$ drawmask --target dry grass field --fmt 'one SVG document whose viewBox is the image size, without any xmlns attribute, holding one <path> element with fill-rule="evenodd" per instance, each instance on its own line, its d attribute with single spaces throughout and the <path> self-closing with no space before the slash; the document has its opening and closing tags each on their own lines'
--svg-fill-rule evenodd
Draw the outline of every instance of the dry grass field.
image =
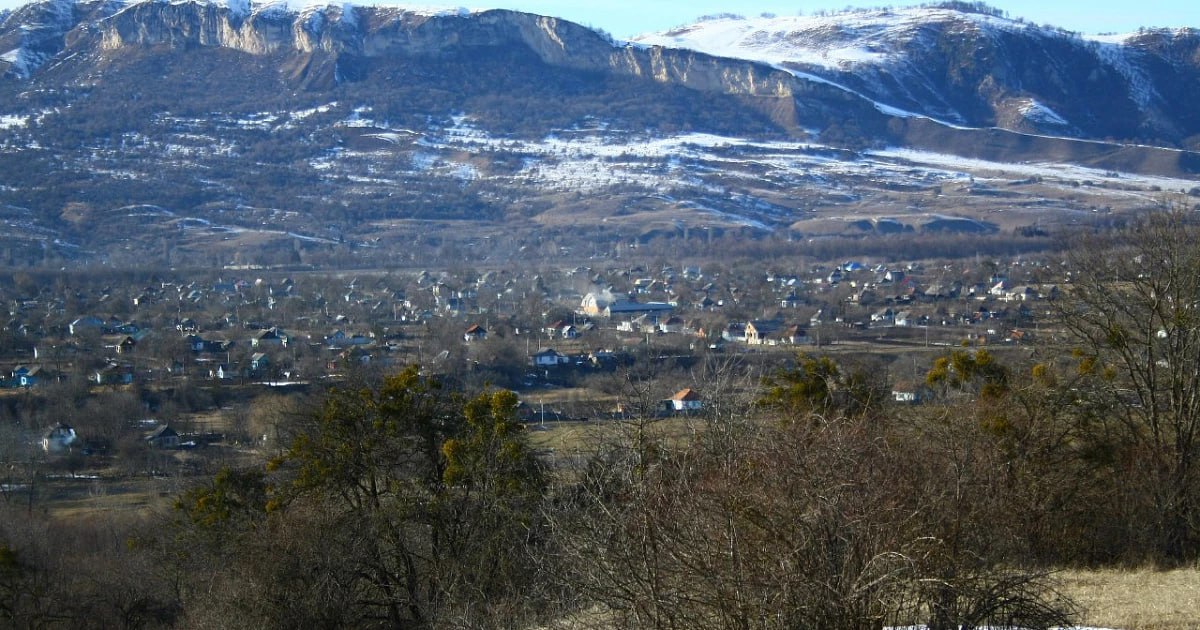
<svg viewBox="0 0 1200 630">
<path fill-rule="evenodd" d="M 85 518 L 133 516 L 164 512 L 170 508 L 173 495 L 181 490 L 182 486 L 179 480 L 146 478 L 122 481 L 60 480 L 53 483 L 53 487 L 44 489 L 46 500 L 38 504 L 38 508 L 64 521 Z"/>
<path fill-rule="evenodd" d="M 1082 607 L 1081 625 L 1086 627 L 1109 628 L 1124 630 L 1193 630 L 1200 627 L 1200 569 L 1161 571 L 1150 569 L 1110 569 L 1093 571 L 1071 571 L 1060 574 L 1064 592 Z"/>
</svg>

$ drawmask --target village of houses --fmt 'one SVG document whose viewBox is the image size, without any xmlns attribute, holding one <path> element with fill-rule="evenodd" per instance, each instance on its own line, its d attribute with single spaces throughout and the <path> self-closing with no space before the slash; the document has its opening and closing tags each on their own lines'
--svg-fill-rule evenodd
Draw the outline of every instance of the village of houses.
<svg viewBox="0 0 1200 630">
<path fill-rule="evenodd" d="M 220 414 L 230 399 L 249 406 L 259 393 L 324 387 L 365 372 L 386 372 L 414 362 L 433 373 L 475 378 L 473 385 L 512 388 L 523 398 L 522 413 L 532 419 L 589 420 L 619 416 L 620 405 L 561 406 L 529 403 L 545 392 L 571 387 L 578 398 L 588 399 L 589 375 L 618 373 L 640 362 L 671 358 L 680 366 L 663 379 L 658 414 L 701 413 L 706 403 L 704 384 L 691 378 L 687 366 L 704 357 L 745 355 L 761 365 L 785 365 L 800 353 L 872 353 L 907 369 L 885 370 L 880 377 L 897 402 L 921 402 L 921 376 L 933 354 L 961 344 L 1007 346 L 1030 344 L 1047 317 L 1063 275 L 1044 263 L 1016 261 L 1004 264 L 849 263 L 807 266 L 803 271 L 654 264 L 554 270 L 329 275 L 310 273 L 251 276 L 232 273 L 211 278 L 67 276 L 24 279 L 2 289 L 9 314 L 0 355 L 9 365 L 0 402 L 7 421 L 24 431 L 21 442 L 50 454 L 113 448 L 92 435 L 88 417 L 63 404 L 24 404 L 38 397 L 61 398 L 64 390 L 94 398 L 131 391 L 147 402 L 125 424 L 149 448 L 173 450 L 233 437 L 207 427 L 205 435 L 186 421 L 188 414 Z M 211 392 L 197 410 L 178 403 L 167 412 L 155 406 L 165 395 L 187 390 Z M 235 439 L 251 446 L 265 437 L 246 431 Z"/>
</svg>

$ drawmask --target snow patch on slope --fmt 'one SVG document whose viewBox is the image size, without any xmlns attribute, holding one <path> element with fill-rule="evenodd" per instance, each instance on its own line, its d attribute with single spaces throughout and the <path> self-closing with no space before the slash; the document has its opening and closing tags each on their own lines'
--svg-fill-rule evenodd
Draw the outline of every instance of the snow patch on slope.
<svg viewBox="0 0 1200 630">
<path fill-rule="evenodd" d="M 1026 119 L 1036 123 L 1063 126 L 1069 125 L 1068 121 L 1047 106 L 1033 99 L 1028 99 L 1019 105 L 1018 110 Z"/>
<path fill-rule="evenodd" d="M 225 0 L 224 6 L 227 7 L 231 14 L 232 15 L 239 18 L 245 18 L 251 14 L 251 2 L 248 0 Z"/>
<path fill-rule="evenodd" d="M 868 151 L 866 156 L 900 160 L 911 163 L 957 170 L 963 173 L 971 172 L 993 172 L 1019 177 L 1039 177 L 1070 182 L 1084 180 L 1107 185 L 1136 185 L 1147 190 L 1186 190 L 1196 186 L 1196 182 L 1192 180 L 1118 172 L 1062 163 L 1004 163 L 911 149 L 893 148 L 889 149 Z"/>
<path fill-rule="evenodd" d="M 794 63 L 835 70 L 845 70 L 861 64 L 885 65 L 901 58 L 903 54 L 898 45 L 917 37 L 923 27 L 931 23 L 968 19 L 976 27 L 998 30 L 1020 31 L 1039 27 L 989 15 L 928 8 L 903 8 L 851 11 L 826 15 L 806 16 L 745 18 L 734 16 L 720 17 L 662 33 L 643 34 L 633 40 L 641 44 L 694 50 L 718 56 L 758 61 L 775 65 Z"/>
<path fill-rule="evenodd" d="M 30 116 L 7 115 L 0 115 L 0 130 L 23 128 L 29 124 Z"/>
<path fill-rule="evenodd" d="M 1102 43 L 1097 46 L 1096 51 L 1101 60 L 1122 75 L 1129 84 L 1132 97 L 1141 108 L 1148 108 L 1158 95 L 1149 78 L 1130 61 L 1129 57 L 1139 53 L 1120 44 L 1108 44 Z"/>
<path fill-rule="evenodd" d="M 10 63 L 9 73 L 20 79 L 26 79 L 49 59 L 48 55 L 35 52 L 24 46 L 0 54 L 0 62 Z"/>
<path fill-rule="evenodd" d="M 27 78 L 32 68 L 23 49 L 17 48 L 4 53 L 0 55 L 0 62 L 9 63 L 11 72 L 19 78 Z"/>
<path fill-rule="evenodd" d="M 60 36 L 74 26 L 74 0 L 51 0 L 44 2 L 28 5 L 22 8 L 22 13 L 28 19 L 38 19 L 42 21 L 20 24 L 20 37 L 17 47 L 0 54 L 0 61 L 9 64 L 8 73 L 22 79 L 27 78 L 51 57 L 48 52 L 39 52 L 46 42 Z"/>
</svg>

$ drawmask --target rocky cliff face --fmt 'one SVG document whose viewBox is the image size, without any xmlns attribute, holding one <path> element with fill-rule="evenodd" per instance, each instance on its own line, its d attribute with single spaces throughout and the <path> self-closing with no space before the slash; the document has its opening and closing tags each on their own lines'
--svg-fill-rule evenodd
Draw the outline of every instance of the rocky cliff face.
<svg viewBox="0 0 1200 630">
<path fill-rule="evenodd" d="M 716 58 L 694 52 L 618 45 L 583 26 L 554 18 L 501 10 L 473 14 L 461 13 L 423 14 L 394 8 L 334 6 L 294 13 L 272 8 L 241 12 L 227 7 L 199 2 L 178 3 L 138 2 L 81 28 L 98 33 L 101 48 L 110 51 L 132 47 L 220 47 L 256 55 L 306 55 L 315 53 L 366 58 L 395 57 L 438 57 L 450 50 L 519 47 L 530 51 L 546 64 L 584 71 L 617 73 L 685 86 L 692 89 L 753 96 L 792 97 L 795 80 L 790 75 L 755 64 Z"/>
<path fill-rule="evenodd" d="M 589 29 L 567 21 L 512 11 L 421 13 L 394 8 L 334 6 L 292 12 L 273 5 L 255 8 L 199 2 L 164 2 L 152 0 L 130 3 L 52 0 L 23 7 L 0 26 L 0 46 L 13 51 L 0 58 L 0 73 L 9 80 L 34 81 L 51 67 L 95 79 L 94 66 L 102 60 L 134 54 L 171 51 L 230 51 L 270 60 L 290 88 L 327 89 L 340 83 L 366 79 L 374 67 L 451 58 L 494 55 L 496 51 L 521 51 L 547 66 L 594 76 L 625 77 L 632 80 L 647 80 L 699 92 L 751 98 L 750 106 L 788 129 L 825 124 L 823 118 L 832 113 L 841 118 L 852 115 L 875 119 L 870 125 L 881 128 L 879 113 L 867 103 L 831 86 L 799 79 L 787 72 L 757 63 L 721 58 L 692 51 L 619 44 Z M 809 114 L 822 119 L 797 119 L 797 112 Z M 806 102 L 798 108 L 793 99 L 802 94 Z"/>
<path fill-rule="evenodd" d="M 105 50 L 115 50 L 129 46 L 222 47 L 258 55 L 298 47 L 297 34 L 293 31 L 297 26 L 291 16 L 281 12 L 266 12 L 247 15 L 235 12 L 226 7 L 203 3 L 174 4 L 170 3 L 144 2 L 131 5 L 91 26 L 99 34 L 100 46 Z"/>
<path fill-rule="evenodd" d="M 14 232 L 0 235 L 0 251 L 82 256 L 85 249 L 123 253 L 127 239 L 153 224 L 155 245 L 189 246 L 200 261 L 212 244 L 266 238 L 281 246 L 269 259 L 350 242 L 377 249 L 380 230 L 391 230 L 394 243 L 411 242 L 406 220 L 490 223 L 499 235 L 520 224 L 536 242 L 546 226 L 616 230 L 622 235 L 670 232 L 682 225 L 715 230 L 791 229 L 822 212 L 907 213 L 939 198 L 944 185 L 973 175 L 947 175 L 960 156 L 1018 164 L 1017 186 L 1041 186 L 1028 163 L 1063 162 L 1103 170 L 1054 183 L 1071 189 L 1105 177 L 1113 187 L 1191 191 L 1200 171 L 1198 153 L 1177 150 L 1196 129 L 1194 85 L 1178 80 L 1198 55 L 1194 33 L 1145 33 L 1109 51 L 1122 53 L 1088 79 L 1086 56 L 1067 40 L 1015 38 L 1005 45 L 985 28 L 957 39 L 944 27 L 915 20 L 883 65 L 842 66 L 789 57 L 732 56 L 698 46 L 625 44 L 564 20 L 510 11 L 432 13 L 341 5 L 295 11 L 245 2 L 51 0 L 25 6 L 0 18 L 0 221 Z M 1072 217 L 1097 212 L 1111 204 L 1086 194 L 1072 195 Z M 927 149 L 925 166 L 898 166 L 890 147 Z M 1043 189 L 1008 207 L 1041 218 Z M 1080 84 L 1094 90 L 1107 109 L 1070 100 Z M 1040 73 L 1025 56 L 1075 61 Z M 1106 141 L 1152 133 L 1161 146 Z M 895 69 L 928 66 L 921 82 Z M 1117 201 L 1149 197 L 1120 190 Z M 1127 128 L 1108 121 L 1123 111 Z"/>
<path fill-rule="evenodd" d="M 291 11 L 284 4 L 251 5 L 241 0 L 221 4 L 200 0 L 43 0 L 10 13 L 0 25 L 0 81 L 92 86 L 110 79 L 144 84 L 125 59 L 187 55 L 242 54 L 225 60 L 231 72 L 253 72 L 257 80 L 245 97 L 253 101 L 257 90 L 330 90 L 339 85 L 410 74 L 423 66 L 452 64 L 458 91 L 488 84 L 472 63 L 514 56 L 553 73 L 573 73 L 582 80 L 652 82 L 668 88 L 738 99 L 757 117 L 764 116 L 785 133 L 828 129 L 855 142 L 922 142 L 929 125 L 913 121 L 915 115 L 958 126 L 1037 135 L 1194 149 L 1200 146 L 1200 110 L 1191 105 L 1200 99 L 1200 34 L 1193 30 L 1144 32 L 1122 41 L 1100 41 L 959 8 L 884 10 L 812 18 L 744 20 L 727 18 L 647 39 L 647 44 L 620 44 L 587 28 L 563 20 L 512 11 L 426 12 L 345 4 Z M 997 155 L 1021 148 L 1034 153 L 1042 140 L 999 135 Z M 712 29 L 736 32 L 741 39 L 713 50 Z M 970 134 L 957 134 L 965 139 L 940 148 L 978 152 Z M 939 130 L 940 143 L 955 133 Z"/>
<path fill-rule="evenodd" d="M 786 128 L 827 127 L 829 114 L 860 117 L 859 128 L 881 130 L 885 116 L 898 110 L 970 127 L 998 127 L 1016 132 L 1192 147 L 1200 145 L 1200 114 L 1191 104 L 1200 99 L 1200 35 L 1194 30 L 1144 32 L 1121 42 L 1087 40 L 1069 33 L 987 15 L 944 9 L 848 13 L 796 23 L 775 19 L 699 25 L 632 45 L 620 44 L 582 26 L 554 18 L 509 11 L 429 13 L 392 8 L 333 5 L 293 12 L 280 5 L 250 5 L 240 0 L 222 4 L 200 1 L 48 0 L 17 9 L 0 24 L 0 72 L 10 80 L 29 80 L 49 66 L 75 64 L 83 73 L 87 62 L 133 50 L 227 50 L 272 60 L 292 86 L 321 89 L 370 76 L 371 67 L 400 60 L 442 59 L 499 50 L 523 50 L 547 66 L 596 75 L 644 79 L 706 93 L 753 97 L 756 106 Z M 717 27 L 741 29 L 743 39 L 734 46 L 711 51 L 705 38 Z M 849 49 L 857 57 L 838 59 Z"/>
</svg>

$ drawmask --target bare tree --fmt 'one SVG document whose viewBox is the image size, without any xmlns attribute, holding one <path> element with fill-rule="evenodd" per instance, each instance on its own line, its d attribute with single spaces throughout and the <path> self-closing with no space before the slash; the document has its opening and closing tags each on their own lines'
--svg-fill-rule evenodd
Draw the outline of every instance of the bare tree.
<svg viewBox="0 0 1200 630">
<path fill-rule="evenodd" d="M 1176 561 L 1196 557 L 1200 542 L 1200 480 L 1196 463 L 1200 441 L 1200 246 L 1200 224 L 1194 216 L 1179 210 L 1147 216 L 1127 229 L 1100 240 L 1087 241 L 1073 248 L 1070 259 L 1073 279 L 1060 302 L 1061 323 L 1074 347 L 1080 374 L 1090 377 L 1086 398 L 1101 408 L 1080 416 L 1088 431 L 1113 435 L 1114 465 L 1123 466 L 1127 483 L 1134 484 L 1149 503 L 1149 529 L 1156 540 L 1158 556 Z"/>
<path fill-rule="evenodd" d="M 682 440 L 667 422 L 628 420 L 635 430 L 614 431 L 567 488 L 551 519 L 557 528 L 561 564 L 583 611 L 602 611 L 582 618 L 604 627 L 673 628 L 877 628 L 923 622 L 934 628 L 980 627 L 984 623 L 1036 628 L 1068 624 L 1073 606 L 1056 595 L 1045 573 L 1020 568 L 1012 519 L 1005 468 L 1009 461 L 1002 442 L 971 413 L 988 409 L 935 408 L 902 418 L 884 412 L 855 378 L 841 376 L 831 361 L 812 359 L 765 382 L 766 391 L 716 410 L 698 432 Z M 709 383 L 727 392 L 742 389 L 737 377 L 720 377 L 731 366 L 716 366 Z"/>
</svg>

